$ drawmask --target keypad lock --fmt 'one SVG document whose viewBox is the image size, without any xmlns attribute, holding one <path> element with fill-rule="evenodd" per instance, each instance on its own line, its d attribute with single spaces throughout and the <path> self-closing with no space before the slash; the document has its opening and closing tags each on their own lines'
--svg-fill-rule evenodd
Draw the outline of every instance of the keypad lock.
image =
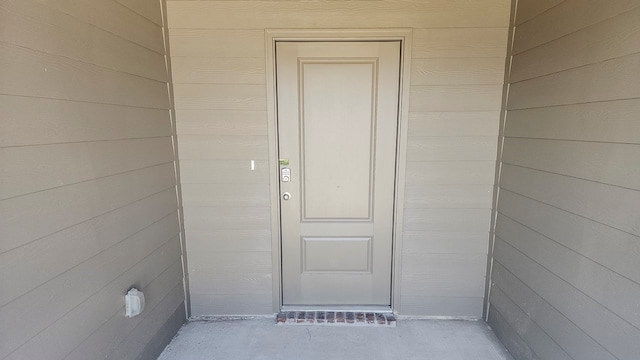
<svg viewBox="0 0 640 360">
<path fill-rule="evenodd" d="M 284 182 L 290 182 L 291 180 L 291 172 L 290 168 L 286 168 L 286 167 L 281 169 L 281 181 Z"/>
</svg>

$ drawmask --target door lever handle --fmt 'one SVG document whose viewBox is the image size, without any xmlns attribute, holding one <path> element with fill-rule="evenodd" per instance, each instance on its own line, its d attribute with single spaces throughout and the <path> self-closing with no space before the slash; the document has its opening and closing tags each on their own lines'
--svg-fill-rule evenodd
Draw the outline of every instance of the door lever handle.
<svg viewBox="0 0 640 360">
<path fill-rule="evenodd" d="M 291 194 L 288 192 L 284 192 L 282 196 L 283 200 L 289 200 L 291 198 Z"/>
</svg>

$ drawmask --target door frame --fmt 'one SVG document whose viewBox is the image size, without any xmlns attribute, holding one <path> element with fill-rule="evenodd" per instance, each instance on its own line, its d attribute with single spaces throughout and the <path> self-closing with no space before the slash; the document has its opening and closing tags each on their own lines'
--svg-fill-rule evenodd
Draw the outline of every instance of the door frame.
<svg viewBox="0 0 640 360">
<path fill-rule="evenodd" d="M 399 112 L 396 158 L 395 199 L 393 212 L 394 216 L 393 224 L 391 286 L 391 310 L 395 313 L 400 312 L 402 254 L 402 243 L 406 162 L 411 68 L 412 28 L 394 29 L 269 29 L 265 29 L 266 77 L 266 84 L 270 193 L 272 255 L 273 311 L 276 313 L 282 310 L 282 276 L 281 237 L 278 140 L 275 55 L 275 46 L 277 41 L 400 41 L 401 55 L 400 61 Z"/>
</svg>

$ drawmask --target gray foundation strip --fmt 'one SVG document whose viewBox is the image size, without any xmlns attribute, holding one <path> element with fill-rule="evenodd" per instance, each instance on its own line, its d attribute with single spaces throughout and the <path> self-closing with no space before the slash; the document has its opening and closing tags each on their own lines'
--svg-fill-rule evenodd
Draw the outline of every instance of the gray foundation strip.
<svg viewBox="0 0 640 360">
<path fill-rule="evenodd" d="M 276 325 L 299 325 L 346 326 L 359 326 L 396 327 L 396 319 L 394 315 L 390 313 L 358 312 L 332 311 L 288 311 L 279 313 L 276 318 Z"/>
</svg>

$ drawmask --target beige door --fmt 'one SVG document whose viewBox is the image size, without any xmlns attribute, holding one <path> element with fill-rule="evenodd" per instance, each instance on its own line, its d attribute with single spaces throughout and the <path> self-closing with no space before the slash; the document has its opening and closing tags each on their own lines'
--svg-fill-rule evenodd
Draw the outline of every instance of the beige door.
<svg viewBox="0 0 640 360">
<path fill-rule="evenodd" d="M 322 305 L 390 305 L 392 242 L 400 61 L 400 42 L 277 42 L 276 49 L 277 97 L 280 169 L 283 293 L 283 304 L 287 306 Z"/>
</svg>

